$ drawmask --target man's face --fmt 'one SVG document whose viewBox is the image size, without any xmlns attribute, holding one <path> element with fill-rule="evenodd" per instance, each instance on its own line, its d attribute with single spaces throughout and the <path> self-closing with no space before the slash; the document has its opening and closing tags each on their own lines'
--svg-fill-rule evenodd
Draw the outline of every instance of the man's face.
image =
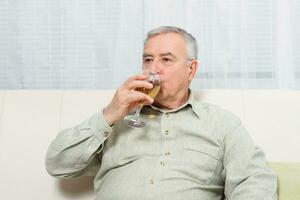
<svg viewBox="0 0 300 200">
<path fill-rule="evenodd" d="M 158 72 L 161 80 L 161 89 L 157 97 L 156 96 L 156 101 L 163 105 L 167 101 L 171 101 L 176 99 L 177 94 L 182 94 L 188 92 L 189 83 L 193 78 L 196 70 L 196 66 L 193 70 L 191 63 L 187 61 L 186 50 L 186 45 L 182 37 L 176 33 L 163 33 L 150 38 L 147 42 L 144 47 L 143 60 L 143 68 L 147 70 L 152 70 Z"/>
</svg>

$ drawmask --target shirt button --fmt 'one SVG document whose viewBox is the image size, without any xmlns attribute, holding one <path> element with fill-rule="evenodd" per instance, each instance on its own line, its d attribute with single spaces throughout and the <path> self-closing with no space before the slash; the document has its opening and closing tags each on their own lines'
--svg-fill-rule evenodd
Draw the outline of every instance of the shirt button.
<svg viewBox="0 0 300 200">
<path fill-rule="evenodd" d="M 169 117 L 169 114 L 167 112 L 166 117 Z"/>
<path fill-rule="evenodd" d="M 165 130 L 165 135 L 169 135 L 169 130 Z"/>
<path fill-rule="evenodd" d="M 154 182 L 152 178 L 150 181 L 150 184 L 154 184 Z"/>
<path fill-rule="evenodd" d="M 165 166 L 165 163 L 162 161 L 159 163 L 163 166 Z"/>
<path fill-rule="evenodd" d="M 171 152 L 166 152 L 165 154 L 166 156 L 171 154 L 169 153 Z"/>
</svg>

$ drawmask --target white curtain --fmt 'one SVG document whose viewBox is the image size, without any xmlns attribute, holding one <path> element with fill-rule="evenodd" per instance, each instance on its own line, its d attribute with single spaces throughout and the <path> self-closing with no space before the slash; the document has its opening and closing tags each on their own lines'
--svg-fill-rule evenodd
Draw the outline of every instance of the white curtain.
<svg viewBox="0 0 300 200">
<path fill-rule="evenodd" d="M 141 57 L 144 38 L 148 30 L 161 25 L 175 25 L 185 29 L 197 38 L 199 45 L 199 59 L 200 65 L 196 78 L 191 86 L 196 89 L 205 88 L 213 88 L 300 89 L 300 0 L 294 0 L 183 0 L 80 0 L 0 0 L 0 89 L 110 89 L 115 88 L 123 82 L 127 77 L 140 71 L 141 67 Z"/>
</svg>

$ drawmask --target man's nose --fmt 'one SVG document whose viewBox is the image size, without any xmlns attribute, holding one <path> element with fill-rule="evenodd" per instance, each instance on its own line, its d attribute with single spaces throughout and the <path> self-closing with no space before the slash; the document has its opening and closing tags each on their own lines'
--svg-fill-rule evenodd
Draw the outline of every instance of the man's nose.
<svg viewBox="0 0 300 200">
<path fill-rule="evenodd" d="M 152 62 L 151 69 L 151 70 L 159 74 L 160 73 L 161 65 L 160 61 L 159 60 L 155 60 Z"/>
</svg>

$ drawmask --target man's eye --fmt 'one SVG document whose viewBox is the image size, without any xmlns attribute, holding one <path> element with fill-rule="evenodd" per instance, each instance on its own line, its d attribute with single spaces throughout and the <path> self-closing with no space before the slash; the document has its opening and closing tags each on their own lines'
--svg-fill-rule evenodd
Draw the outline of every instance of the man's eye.
<svg viewBox="0 0 300 200">
<path fill-rule="evenodd" d="M 169 58 L 162 58 L 162 61 L 165 62 L 171 62 L 173 61 Z"/>
<path fill-rule="evenodd" d="M 149 63 L 153 60 L 150 59 L 144 59 L 144 63 Z"/>
</svg>

